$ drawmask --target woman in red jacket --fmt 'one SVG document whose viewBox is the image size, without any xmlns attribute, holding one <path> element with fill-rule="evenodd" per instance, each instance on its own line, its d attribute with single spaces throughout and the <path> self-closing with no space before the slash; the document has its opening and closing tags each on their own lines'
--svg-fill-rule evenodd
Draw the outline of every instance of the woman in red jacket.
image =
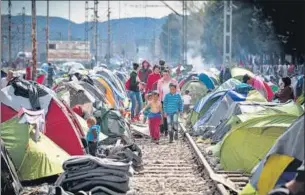
<svg viewBox="0 0 305 195">
<path fill-rule="evenodd" d="M 160 67 L 157 65 L 156 64 L 153 68 L 153 72 L 148 76 L 147 81 L 145 92 L 146 93 L 148 93 L 157 89 L 156 86 L 157 86 L 157 82 L 159 81 L 161 77 L 160 72 Z"/>
</svg>

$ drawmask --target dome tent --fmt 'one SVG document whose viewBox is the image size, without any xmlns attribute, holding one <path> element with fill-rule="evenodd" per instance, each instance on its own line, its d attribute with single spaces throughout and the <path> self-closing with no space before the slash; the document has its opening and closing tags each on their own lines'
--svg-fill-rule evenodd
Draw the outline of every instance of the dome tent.
<svg viewBox="0 0 305 195">
<path fill-rule="evenodd" d="M 37 84 L 26 81 L 21 79 L 12 81 L 17 83 L 10 85 L 2 89 L 0 93 L 1 107 L 1 123 L 11 119 L 12 118 L 17 115 L 21 108 L 23 108 L 34 111 L 38 108 L 44 111 L 46 124 L 46 136 L 71 155 L 82 155 L 85 153 L 81 139 L 83 136 L 80 129 L 75 125 L 69 115 L 67 107 L 57 98 L 55 93 L 51 90 L 42 85 Z M 66 137 L 69 137 L 69 142 L 66 141 Z M 37 93 L 33 93 L 33 91 L 37 91 Z"/>
<path fill-rule="evenodd" d="M 292 166 L 295 164 L 300 164 L 304 159 L 304 115 L 302 115 L 288 128 L 284 134 L 279 137 L 273 146 L 268 153 L 258 165 L 253 172 L 250 181 L 240 193 L 239 195 L 253 195 L 266 194 L 277 185 L 282 185 L 286 182 L 282 178 L 287 172 L 295 174 L 297 166 Z"/>
<path fill-rule="evenodd" d="M 220 162 L 225 170 L 242 170 L 249 174 L 256 164 L 263 158 L 279 136 L 297 119 L 297 116 L 284 113 L 281 114 L 276 114 L 264 115 L 246 121 L 238 125 L 232 129 L 224 138 L 220 150 Z"/>
<path fill-rule="evenodd" d="M 188 90 L 191 94 L 192 98 L 191 103 L 194 104 L 203 97 L 207 94 L 208 90 L 207 88 L 201 81 L 197 80 L 190 80 L 184 84 L 181 89 L 182 94 L 185 94 L 185 91 Z"/>
<path fill-rule="evenodd" d="M 41 112 L 30 112 L 30 114 L 26 111 L 17 116 L 3 123 L 2 124 L 1 133 L 1 137 L 9 153 L 16 168 L 17 168 L 20 179 L 24 181 L 28 181 L 55 175 L 63 172 L 62 163 L 69 158 L 69 155 L 47 137 L 36 129 L 34 125 L 41 116 Z M 36 140 L 37 133 L 39 134 L 39 138 Z"/>
</svg>

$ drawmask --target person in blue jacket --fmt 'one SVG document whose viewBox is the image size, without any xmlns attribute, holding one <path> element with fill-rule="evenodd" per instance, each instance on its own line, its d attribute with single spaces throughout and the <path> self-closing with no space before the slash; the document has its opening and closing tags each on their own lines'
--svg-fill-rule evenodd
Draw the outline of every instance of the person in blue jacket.
<svg viewBox="0 0 305 195">
<path fill-rule="evenodd" d="M 177 86 L 174 84 L 172 83 L 169 85 L 170 89 L 170 93 L 166 94 L 164 100 L 163 105 L 164 117 L 168 118 L 167 119 L 168 130 L 169 136 L 169 142 L 171 143 L 173 142 L 173 138 L 175 138 L 176 141 L 178 138 L 178 119 L 179 115 L 183 112 L 183 101 L 181 96 L 178 92 L 177 94 Z"/>
</svg>

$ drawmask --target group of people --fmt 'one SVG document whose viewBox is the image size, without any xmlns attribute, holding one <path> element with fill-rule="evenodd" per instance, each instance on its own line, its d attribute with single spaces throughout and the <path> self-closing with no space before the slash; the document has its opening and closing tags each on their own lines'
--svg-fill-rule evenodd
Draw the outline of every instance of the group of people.
<svg viewBox="0 0 305 195">
<path fill-rule="evenodd" d="M 133 70 L 130 74 L 130 78 L 126 83 L 126 87 L 131 103 L 131 121 L 134 122 L 140 121 L 140 115 L 144 114 L 144 123 L 148 119 L 150 134 L 154 142 L 158 144 L 160 137 L 160 133 L 169 136 L 169 142 L 172 143 L 174 139 L 178 139 L 178 117 L 183 111 L 185 106 L 189 108 L 190 100 L 190 96 L 188 92 L 182 96 L 180 93 L 180 89 L 177 80 L 171 77 L 170 70 L 165 65 L 164 61 L 160 60 L 159 65 L 153 65 L 152 71 L 150 68 L 150 64 L 146 61 L 142 61 L 142 67 L 137 63 L 133 63 Z M 142 106 L 144 102 L 146 106 Z M 183 101 L 184 98 L 187 101 Z"/>
<path fill-rule="evenodd" d="M 281 103 L 284 103 L 290 100 L 294 100 L 295 96 L 293 90 L 291 86 L 291 79 L 288 77 L 284 77 L 280 79 L 280 88 L 278 92 L 274 93 L 272 91 L 271 87 L 258 76 L 253 77 L 248 75 L 244 75 L 243 80 L 243 82 L 248 84 L 261 93 L 268 101 L 272 101 L 274 99 L 279 99 L 277 100 Z"/>
</svg>

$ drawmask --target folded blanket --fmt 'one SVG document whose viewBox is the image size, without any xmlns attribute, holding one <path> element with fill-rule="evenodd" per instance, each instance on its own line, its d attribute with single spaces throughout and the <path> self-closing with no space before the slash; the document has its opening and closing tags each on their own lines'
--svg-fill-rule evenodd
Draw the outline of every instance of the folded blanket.
<svg viewBox="0 0 305 195">
<path fill-rule="evenodd" d="M 95 157 L 87 155 L 85 156 L 74 156 L 67 160 L 63 163 L 63 169 L 66 171 L 88 171 L 98 167 L 102 167 L 110 169 L 119 170 L 128 172 L 130 167 L 130 165 L 126 163 L 121 162 L 117 162 L 111 159 L 107 159 L 107 158 L 102 159 Z"/>
</svg>

